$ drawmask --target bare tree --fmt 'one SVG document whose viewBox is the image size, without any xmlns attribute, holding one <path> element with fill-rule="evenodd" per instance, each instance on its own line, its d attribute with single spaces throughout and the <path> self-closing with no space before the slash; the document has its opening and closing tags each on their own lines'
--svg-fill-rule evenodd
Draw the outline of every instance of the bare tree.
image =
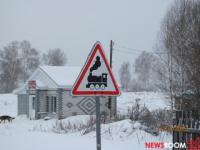
<svg viewBox="0 0 200 150">
<path fill-rule="evenodd" d="M 161 37 L 160 42 L 162 46 L 160 49 L 165 53 L 161 54 L 160 57 L 168 71 L 166 72 L 166 76 L 169 80 L 170 85 L 169 90 L 172 96 L 179 95 L 184 95 L 182 94 L 189 91 L 198 97 L 200 96 L 200 54 L 200 50 L 199 52 L 200 46 L 200 0 L 176 0 L 168 11 L 163 21 L 161 28 Z"/>
<path fill-rule="evenodd" d="M 53 49 L 49 50 L 46 54 L 43 54 L 43 56 L 44 64 L 52 66 L 62 66 L 66 64 L 67 62 L 67 58 L 65 52 L 58 48 L 57 49 Z"/>
<path fill-rule="evenodd" d="M 131 79 L 130 68 L 130 64 L 128 62 L 124 62 L 121 67 L 119 72 L 120 76 L 120 79 L 121 85 L 123 89 L 128 90 L 129 88 L 130 83 Z"/>
<path fill-rule="evenodd" d="M 1 70 L 0 74 L 1 92 L 6 92 L 4 93 L 10 92 L 14 89 L 17 88 L 18 84 L 18 80 L 19 74 L 21 70 L 20 66 L 19 51 L 19 42 L 15 41 L 14 41 L 10 43 L 4 48 L 4 49 L 0 51 L 0 66 Z"/>
<path fill-rule="evenodd" d="M 20 76 L 23 82 L 25 83 L 25 82 L 32 73 L 36 70 L 40 63 L 40 56 L 38 50 L 35 50 L 37 49 L 31 47 L 31 45 L 29 41 L 28 41 L 25 40 L 20 43 L 21 53 L 21 65 L 22 71 Z"/>
<path fill-rule="evenodd" d="M 14 41 L 10 43 L 0 51 L 0 81 L 1 85 L 0 88 L 0 92 L 11 92 L 16 88 L 22 83 L 26 83 L 25 82 L 28 78 L 36 69 L 39 66 L 40 62 L 40 58 L 39 51 L 34 48 L 32 48 L 30 42 L 25 40 L 21 42 L 15 41 Z M 49 50 L 48 53 L 43 56 L 47 65 L 64 65 L 66 62 L 66 56 L 64 52 L 59 49 L 52 49 L 54 50 Z"/>
<path fill-rule="evenodd" d="M 176 92 L 181 93 L 192 89 L 196 93 L 200 93 L 200 58 L 199 60 L 200 54 L 199 50 L 200 48 L 200 25 L 199 27 L 200 21 L 200 1 L 194 0 L 176 0 L 174 4 L 168 12 L 165 17 L 162 26 L 162 39 L 164 44 L 166 48 L 165 51 L 170 55 L 169 59 L 170 58 L 173 64 L 174 73 L 177 73 L 172 75 L 181 83 L 177 83 L 178 88 L 175 89 Z M 180 91 L 177 90 L 180 89 Z"/>
</svg>

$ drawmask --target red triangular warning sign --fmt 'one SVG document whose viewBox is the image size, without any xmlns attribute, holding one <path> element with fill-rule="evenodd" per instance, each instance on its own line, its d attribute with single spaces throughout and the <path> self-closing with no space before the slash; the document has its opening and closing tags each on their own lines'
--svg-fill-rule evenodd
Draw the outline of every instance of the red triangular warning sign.
<svg viewBox="0 0 200 150">
<path fill-rule="evenodd" d="M 114 96 L 120 95 L 119 89 L 115 80 L 112 72 L 104 53 L 101 45 L 100 42 L 96 42 L 92 49 L 86 62 L 75 83 L 72 89 L 72 95 L 75 96 L 109 96 L 116 95 Z"/>
</svg>

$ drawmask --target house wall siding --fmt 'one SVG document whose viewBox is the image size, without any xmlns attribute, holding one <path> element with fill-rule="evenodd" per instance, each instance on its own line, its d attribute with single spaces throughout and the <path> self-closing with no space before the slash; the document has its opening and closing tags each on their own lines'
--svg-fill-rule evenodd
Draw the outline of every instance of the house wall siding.
<svg viewBox="0 0 200 150">
<path fill-rule="evenodd" d="M 59 89 L 57 90 L 50 90 L 46 89 L 48 90 L 37 90 L 37 92 L 36 92 L 38 96 L 37 97 L 37 105 L 36 103 L 37 107 L 36 112 L 37 116 L 36 114 L 36 119 L 40 119 L 45 117 L 47 116 L 53 118 L 63 118 L 62 115 L 62 97 L 60 96 L 59 98 Z M 52 96 L 54 101 L 55 96 L 56 98 L 56 112 L 51 112 L 52 110 Z M 62 89 L 60 94 L 61 95 L 62 95 Z M 48 103 L 47 100 L 47 95 L 48 97 Z"/>
<path fill-rule="evenodd" d="M 36 110 L 36 119 L 43 118 L 46 116 L 47 116 L 47 114 L 46 109 L 47 111 L 46 99 L 47 91 L 45 90 L 37 90 L 36 95 L 36 100 L 37 98 L 36 103 L 36 107 L 37 105 Z"/>
<path fill-rule="evenodd" d="M 64 90 L 62 89 L 58 89 L 57 92 L 57 98 L 58 96 L 57 101 L 57 105 L 58 103 L 57 107 L 58 119 L 63 119 L 64 118 L 63 109 L 63 94 Z"/>
<path fill-rule="evenodd" d="M 18 115 L 25 115 L 29 116 L 29 110 L 28 112 L 29 108 L 27 96 L 27 94 L 18 94 Z"/>
<path fill-rule="evenodd" d="M 86 115 L 84 114 L 90 115 L 94 115 L 95 113 L 95 97 L 75 97 L 71 96 L 71 91 L 67 91 L 64 89 L 58 89 L 56 90 L 37 90 L 36 93 L 36 99 L 35 104 L 36 108 L 36 119 L 40 119 L 45 117 L 47 116 L 56 118 L 61 119 L 71 116 L 76 115 Z M 101 113 L 105 113 L 112 116 L 116 113 L 116 97 L 111 97 L 111 109 L 112 110 L 108 109 L 108 97 L 100 97 L 101 111 Z M 29 110 L 28 95 L 26 94 L 19 94 L 18 97 L 18 115 L 20 115 L 24 114 L 28 116 L 29 116 Z M 49 96 L 49 101 L 51 98 L 51 96 L 56 96 L 56 103 L 57 101 L 56 109 L 56 113 L 48 112 L 47 111 L 49 106 L 47 102 L 47 96 Z"/>
<path fill-rule="evenodd" d="M 66 91 L 64 92 L 63 93 L 63 116 L 66 117 L 76 115 L 83 115 L 85 114 L 90 115 L 94 115 L 95 113 L 95 97 L 83 97 L 75 96 L 77 97 L 71 96 L 71 91 Z M 101 114 L 102 113 L 110 114 L 110 110 L 108 108 L 108 97 L 100 97 L 101 110 Z M 112 100 L 111 104 L 114 105 L 111 107 L 115 106 L 115 101 L 114 103 L 113 98 L 112 96 Z M 112 111 L 115 110 L 114 108 Z"/>
</svg>

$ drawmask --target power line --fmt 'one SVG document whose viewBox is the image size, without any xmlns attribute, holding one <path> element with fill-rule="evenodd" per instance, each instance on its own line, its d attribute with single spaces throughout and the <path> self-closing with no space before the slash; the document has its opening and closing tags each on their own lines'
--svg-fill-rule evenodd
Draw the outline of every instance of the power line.
<svg viewBox="0 0 200 150">
<path fill-rule="evenodd" d="M 128 54 L 133 53 L 140 53 L 146 51 L 144 52 L 149 52 L 146 50 L 136 49 L 124 46 L 121 45 L 115 42 L 114 43 L 114 47 L 115 45 L 119 48 L 114 48 L 114 50 L 116 50 L 117 52 L 126 53 L 130 53 Z M 159 55 L 162 54 L 168 54 L 165 52 L 154 52 L 150 51 L 151 53 Z"/>
<path fill-rule="evenodd" d="M 113 51 L 125 54 L 130 54 L 128 55 L 133 54 L 137 54 L 135 53 L 140 54 L 143 52 L 149 52 L 158 56 L 161 57 L 161 55 L 167 55 L 169 53 L 165 52 L 158 52 L 160 51 L 154 52 L 145 50 L 141 50 L 128 47 L 124 46 L 121 45 L 117 43 L 112 41 L 112 54 L 113 52 Z M 114 64 L 114 62 L 112 59 L 112 64 Z M 162 56 L 164 57 L 166 56 Z"/>
<path fill-rule="evenodd" d="M 132 54 L 135 53 L 142 53 L 138 51 L 130 51 L 119 49 L 114 48 L 114 49 L 116 52 L 127 53 L 131 54 L 130 53 Z"/>
<path fill-rule="evenodd" d="M 143 53 L 140 51 L 134 51 L 128 50 L 118 49 L 114 48 L 113 50 L 117 51 L 115 52 L 126 53 L 130 54 L 139 53 Z M 150 52 L 150 53 L 158 55 L 164 54 L 168 54 L 164 52 Z M 146 50 L 145 52 L 147 52 Z"/>
<path fill-rule="evenodd" d="M 113 44 L 118 46 L 117 47 L 129 50 L 136 51 L 141 51 L 141 52 L 146 50 L 141 50 L 128 47 L 121 45 L 117 43 L 115 43 Z"/>
</svg>

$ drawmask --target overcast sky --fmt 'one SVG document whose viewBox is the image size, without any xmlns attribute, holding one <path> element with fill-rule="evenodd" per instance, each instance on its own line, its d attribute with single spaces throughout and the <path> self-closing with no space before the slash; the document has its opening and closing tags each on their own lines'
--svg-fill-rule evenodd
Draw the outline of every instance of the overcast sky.
<svg viewBox="0 0 200 150">
<path fill-rule="evenodd" d="M 156 37 L 159 31 L 161 21 L 163 17 L 173 0 L 95 0 L 27 0 L 0 0 L 0 48 L 1 48 L 13 40 L 27 40 L 31 42 L 32 46 L 42 51 L 45 51 L 51 48 L 60 48 L 67 53 L 68 61 L 68 65 L 77 65 L 82 66 L 95 41 L 100 41 L 102 44 L 104 49 L 109 59 L 109 43 L 111 39 L 115 42 L 114 49 L 115 47 L 113 59 L 114 72 L 117 73 L 120 65 L 123 61 L 129 61 L 133 63 L 135 58 L 138 54 L 138 52 L 133 53 L 121 52 L 119 51 L 126 51 L 117 45 L 127 46 L 126 47 L 151 51 L 156 42 Z"/>
</svg>

